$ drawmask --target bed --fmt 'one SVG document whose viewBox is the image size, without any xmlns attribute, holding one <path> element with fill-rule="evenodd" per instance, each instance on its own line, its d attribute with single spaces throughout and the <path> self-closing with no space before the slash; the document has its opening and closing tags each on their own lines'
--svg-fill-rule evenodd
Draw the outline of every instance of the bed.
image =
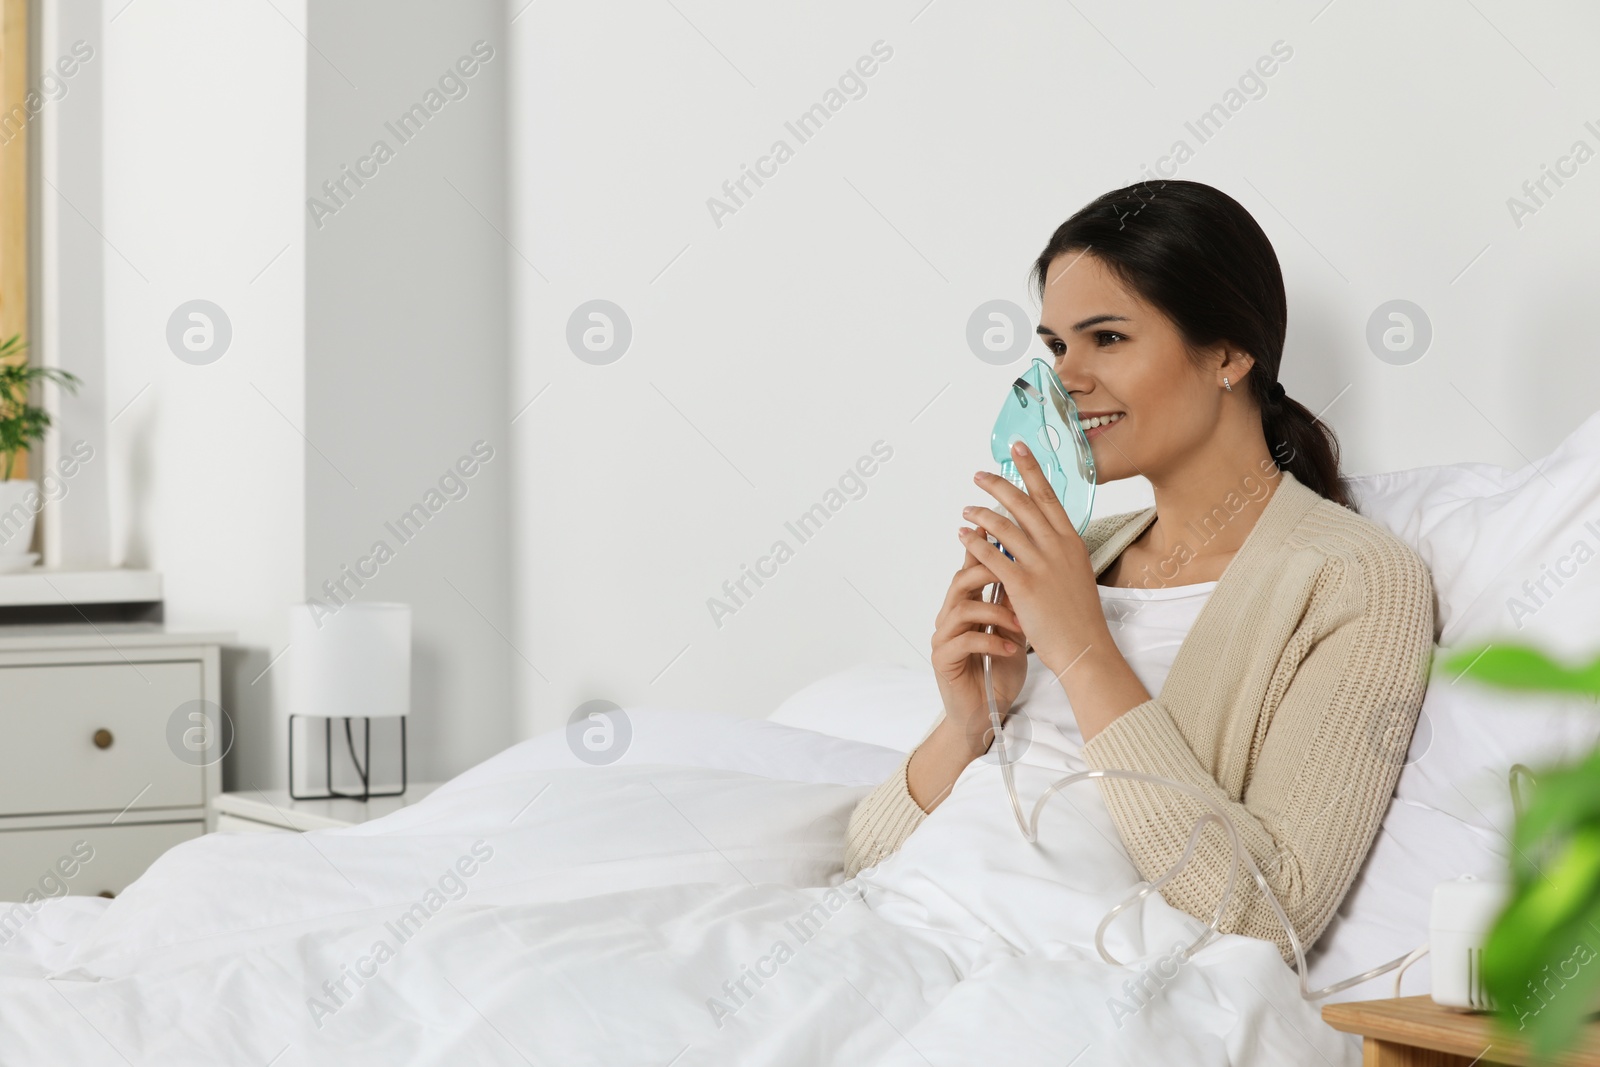
<svg viewBox="0 0 1600 1067">
<path fill-rule="evenodd" d="M 1100 915 L 1138 880 L 1092 787 L 1075 795 L 1047 845 L 1066 878 L 1044 877 L 1026 849 L 958 856 L 917 853 L 842 879 L 843 833 L 851 810 L 931 725 L 933 685 L 925 670 L 869 665 L 821 678 L 763 719 L 657 707 L 628 707 L 631 744 L 616 763 L 593 767 L 577 759 L 561 730 L 528 740 L 463 773 L 414 806 L 361 826 L 299 834 L 212 834 L 170 850 L 115 901 L 65 896 L 29 906 L 0 948 L 0 1063 L 23 1064 L 551 1063 L 556 1064 L 1146 1064 L 1160 1057 L 1187 1064 L 1359 1063 L 1357 1042 L 1326 1027 L 1268 942 L 1223 936 L 1185 962 L 1172 954 L 1199 926 L 1155 897 L 1117 921 L 1107 940 L 1125 966 L 1105 964 L 1091 942 Z M 1351 479 L 1362 510 L 1417 546 L 1437 577 L 1439 644 L 1453 647 L 1509 633 L 1566 656 L 1593 655 L 1600 640 L 1600 567 L 1559 566 L 1564 581 L 1519 610 L 1522 586 L 1600 537 L 1600 414 L 1539 462 L 1517 471 L 1467 464 Z M 1427 895 L 1439 880 L 1499 870 L 1510 812 L 1509 766 L 1564 757 L 1600 741 L 1600 715 L 1591 705 L 1433 684 L 1382 832 L 1341 912 L 1311 954 L 1311 983 L 1319 986 L 1387 960 L 1426 940 Z M 1343 1000 L 1388 995 L 1383 978 L 1343 994 Z M 1407 975 L 1406 993 L 1426 991 L 1426 965 Z"/>
</svg>

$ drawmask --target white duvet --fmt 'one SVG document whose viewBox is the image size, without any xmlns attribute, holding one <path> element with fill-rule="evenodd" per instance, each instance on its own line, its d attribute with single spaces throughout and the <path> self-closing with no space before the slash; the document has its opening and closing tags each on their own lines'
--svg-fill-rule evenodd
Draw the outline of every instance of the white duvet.
<svg viewBox="0 0 1600 1067">
<path fill-rule="evenodd" d="M 70 897 L 48 903 L 0 953 L 0 1064 L 532 1064 L 679 1067 L 706 1064 L 1185 1064 L 1359 1063 L 1358 1045 L 1324 1025 L 1268 942 L 1227 936 L 1183 963 L 1173 953 L 1200 925 L 1155 897 L 1116 922 L 1107 945 L 1127 966 L 1102 963 L 1092 944 L 1099 918 L 1138 881 L 1094 786 L 1077 787 L 1046 814 L 1038 850 L 1020 840 L 993 764 L 976 762 L 898 854 L 853 880 L 839 884 L 844 825 L 854 804 L 898 763 L 898 752 L 763 722 L 662 712 L 634 712 L 631 752 L 612 767 L 582 767 L 556 734 L 519 745 L 456 779 L 417 805 L 363 827 L 305 834 L 214 834 L 174 848 L 114 902 Z M 1039 728 L 1017 776 L 1025 799 L 1073 763 L 1073 738 Z"/>
</svg>

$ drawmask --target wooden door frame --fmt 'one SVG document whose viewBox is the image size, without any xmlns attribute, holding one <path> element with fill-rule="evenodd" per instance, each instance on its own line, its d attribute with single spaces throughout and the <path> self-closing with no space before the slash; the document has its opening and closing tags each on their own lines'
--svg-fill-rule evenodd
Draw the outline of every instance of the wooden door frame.
<svg viewBox="0 0 1600 1067">
<path fill-rule="evenodd" d="M 30 69 L 29 0 L 0 0 L 0 339 L 19 333 L 25 341 L 32 341 L 30 325 L 31 229 L 29 214 L 29 144 L 32 138 L 33 113 L 27 106 Z M 21 455 L 15 477 L 27 477 L 27 453 Z"/>
</svg>

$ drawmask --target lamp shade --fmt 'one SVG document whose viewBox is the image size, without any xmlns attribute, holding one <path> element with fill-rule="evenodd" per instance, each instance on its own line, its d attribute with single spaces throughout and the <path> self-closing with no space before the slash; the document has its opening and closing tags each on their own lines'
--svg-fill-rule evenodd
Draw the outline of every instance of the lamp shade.
<svg viewBox="0 0 1600 1067">
<path fill-rule="evenodd" d="M 356 717 L 382 718 L 408 715 L 410 703 L 411 605 L 398 603 L 346 603 L 331 613 L 320 604 L 290 607 L 290 644 L 286 658 L 287 706 L 290 714 L 331 718 Z"/>
</svg>

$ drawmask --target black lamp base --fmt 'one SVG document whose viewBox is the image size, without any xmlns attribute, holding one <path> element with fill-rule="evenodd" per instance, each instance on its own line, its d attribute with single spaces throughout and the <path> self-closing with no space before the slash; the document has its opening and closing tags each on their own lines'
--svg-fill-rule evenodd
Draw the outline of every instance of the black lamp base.
<svg viewBox="0 0 1600 1067">
<path fill-rule="evenodd" d="M 374 798 L 402 796 L 407 789 L 407 753 L 406 716 L 400 716 L 401 783 L 398 791 L 370 792 L 371 751 L 370 738 L 371 718 L 350 716 L 342 719 L 351 761 L 361 782 L 360 793 L 342 792 L 332 788 L 331 754 L 332 750 L 331 718 L 324 718 L 324 793 L 295 794 L 295 775 L 294 771 L 295 733 L 294 727 L 296 719 L 314 717 L 291 714 L 289 718 L 289 795 L 292 800 L 350 799 L 364 801 Z M 357 717 L 363 722 L 363 760 L 356 761 L 351 724 Z"/>
</svg>

